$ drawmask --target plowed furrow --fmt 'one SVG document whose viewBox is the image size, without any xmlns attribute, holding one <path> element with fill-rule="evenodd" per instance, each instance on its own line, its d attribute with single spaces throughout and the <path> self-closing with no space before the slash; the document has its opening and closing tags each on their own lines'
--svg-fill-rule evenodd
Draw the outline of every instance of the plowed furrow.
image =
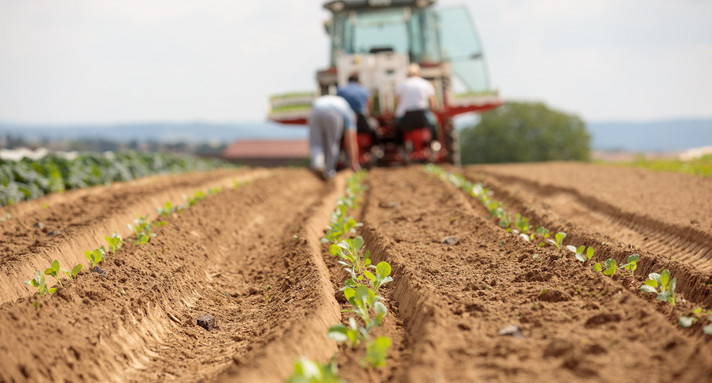
<svg viewBox="0 0 712 383">
<path fill-rule="evenodd" d="M 642 298 L 622 288 L 609 278 L 593 272 L 552 249 L 539 249 L 502 229 L 474 206 L 463 193 L 433 177 L 426 177 L 419 168 L 374 171 L 370 178 L 371 193 L 364 220 L 368 241 L 376 254 L 394 266 L 394 293 L 413 353 L 407 371 L 399 380 L 409 382 L 464 381 L 615 381 L 680 379 L 685 380 L 706 379 L 712 372 L 707 344 L 685 336 Z M 523 337 L 499 336 L 498 332 L 510 325 L 520 326 Z M 441 242 L 446 237 L 454 237 L 458 242 L 452 246 Z M 675 356 L 662 351 L 673 347 Z"/>
<path fill-rule="evenodd" d="M 666 268 L 678 279 L 677 289 L 686 299 L 699 305 L 712 306 L 712 261 L 707 258 L 709 246 L 708 235 L 690 228 L 682 228 L 624 211 L 622 208 L 607 204 L 592 197 L 581 195 L 577 190 L 543 186 L 526 180 L 498 175 L 484 175 L 479 170 L 477 175 L 470 174 L 471 179 L 482 181 L 495 192 L 495 199 L 503 201 L 509 210 L 520 212 L 532 220 L 532 224 L 542 225 L 555 232 L 562 231 L 568 234 L 564 244 L 593 246 L 596 250 L 596 260 L 601 262 L 607 258 L 614 258 L 620 265 L 630 254 L 637 253 L 641 255 L 637 272 L 641 278 L 653 272 L 659 273 Z"/>
<path fill-rule="evenodd" d="M 152 177 L 125 183 L 118 183 L 108 187 L 98 187 L 68 192 L 24 203 L 10 208 L 13 212 L 13 218 L 0 224 L 0 230 L 4 232 L 0 242 L 0 275 L 4 276 L 0 281 L 0 303 L 9 302 L 32 294 L 32 289 L 21 282 L 29 280 L 37 269 L 45 270 L 55 258 L 65 268 L 84 261 L 84 251 L 93 249 L 105 242 L 104 237 L 116 232 L 126 238 L 131 232 L 127 225 L 140 215 L 156 218 L 156 208 L 169 200 L 174 206 L 185 202 L 184 197 L 198 191 L 204 192 L 211 187 L 232 187 L 234 181 L 247 181 L 269 175 L 267 170 L 223 170 L 203 173 Z"/>
<path fill-rule="evenodd" d="M 301 353 L 316 358 L 327 358 L 335 347 L 326 338 L 326 327 L 338 319 L 338 308 L 318 249 L 318 227 L 325 226 L 331 206 L 320 201 L 333 199 L 343 185 L 342 178 L 326 186 L 304 171 L 280 171 L 274 176 L 209 197 L 182 213 L 171 216 L 150 242 L 143 246 L 127 245 L 101 264 L 109 274 L 104 280 L 96 274 L 85 274 L 52 296 L 39 299 L 39 310 L 25 299 L 0 307 L 0 380 L 138 381 L 199 380 L 281 381 L 290 373 L 294 359 Z M 196 318 L 207 314 L 216 318 L 216 328 L 208 332 L 196 325 Z M 38 343 L 45 345 L 46 352 L 36 353 Z"/>
</svg>

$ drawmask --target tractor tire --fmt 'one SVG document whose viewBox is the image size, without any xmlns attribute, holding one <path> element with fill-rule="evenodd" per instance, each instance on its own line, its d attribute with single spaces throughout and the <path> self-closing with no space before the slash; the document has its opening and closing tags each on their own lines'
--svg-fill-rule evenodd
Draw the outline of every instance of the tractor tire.
<svg viewBox="0 0 712 383">
<path fill-rule="evenodd" d="M 444 147 L 446 151 L 446 154 L 444 158 L 444 162 L 450 164 L 460 167 L 461 163 L 460 152 L 460 148 L 457 129 L 454 126 L 452 119 L 450 119 L 445 122 L 444 131 Z"/>
</svg>

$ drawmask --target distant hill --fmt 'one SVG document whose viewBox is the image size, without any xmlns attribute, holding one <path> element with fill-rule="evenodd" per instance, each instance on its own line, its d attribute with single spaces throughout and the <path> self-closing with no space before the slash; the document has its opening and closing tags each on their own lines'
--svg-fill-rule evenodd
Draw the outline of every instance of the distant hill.
<svg viewBox="0 0 712 383">
<path fill-rule="evenodd" d="M 308 130 L 302 126 L 286 126 L 267 122 L 245 123 L 229 123 L 223 124 L 199 122 L 170 124 L 162 123 L 106 125 L 56 126 L 27 126 L 0 122 L 0 135 L 10 134 L 28 139 L 89 139 L 100 138 L 119 141 L 147 141 L 178 142 L 183 141 L 202 142 L 217 141 L 226 143 L 241 139 L 306 139 Z M 663 152 L 678 151 L 712 144 L 712 119 L 684 120 L 680 119 L 648 122 L 588 122 L 587 126 L 592 135 L 592 147 L 596 150 L 652 151 Z"/>
<path fill-rule="evenodd" d="M 231 142 L 238 139 L 301 139 L 307 137 L 307 129 L 302 126 L 288 126 L 265 122 L 249 123 L 231 123 L 223 124 L 196 122 L 194 123 L 179 123 L 175 124 L 163 123 L 103 125 L 53 126 L 27 126 L 16 124 L 0 123 L 0 135 L 10 134 L 28 139 L 70 140 L 77 139 L 104 139 L 118 141 L 146 141 L 179 142 L 185 141 L 202 142 L 216 141 L 223 142 Z"/>
<path fill-rule="evenodd" d="M 592 136 L 592 149 L 601 150 L 649 151 L 664 152 L 677 151 L 701 146 L 712 145 L 712 119 L 702 119 L 698 120 L 669 120 L 649 122 L 601 122 L 587 123 L 587 127 Z"/>
</svg>

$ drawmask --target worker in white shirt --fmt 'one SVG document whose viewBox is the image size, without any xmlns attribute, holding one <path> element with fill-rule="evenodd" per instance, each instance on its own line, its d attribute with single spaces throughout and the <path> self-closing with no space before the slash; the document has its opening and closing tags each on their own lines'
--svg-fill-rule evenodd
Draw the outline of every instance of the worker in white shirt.
<svg viewBox="0 0 712 383">
<path fill-rule="evenodd" d="M 430 82 L 420 77 L 420 66 L 414 63 L 409 66 L 407 79 L 397 86 L 395 90 L 396 100 L 396 119 L 399 132 L 425 128 L 432 129 L 432 125 L 429 116 L 431 116 L 430 110 L 436 105 L 434 88 Z"/>
<path fill-rule="evenodd" d="M 326 95 L 318 98 L 313 102 L 308 120 L 309 132 L 309 142 L 311 158 L 311 167 L 321 178 L 328 179 L 336 175 L 336 167 L 340 150 L 341 136 L 345 135 L 346 150 L 352 170 L 357 171 L 361 169 L 357 158 L 358 152 L 356 138 L 356 117 L 348 102 L 342 97 L 331 95 Z"/>
</svg>

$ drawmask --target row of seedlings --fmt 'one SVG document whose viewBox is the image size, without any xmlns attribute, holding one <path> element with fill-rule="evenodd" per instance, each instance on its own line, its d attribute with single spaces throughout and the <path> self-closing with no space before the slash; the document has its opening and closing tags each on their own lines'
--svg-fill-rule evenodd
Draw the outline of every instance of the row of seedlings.
<svg viewBox="0 0 712 383">
<path fill-rule="evenodd" d="M 482 183 L 472 183 L 463 176 L 447 171 L 441 167 L 430 164 L 425 166 L 426 172 L 454 185 L 479 201 L 490 213 L 492 217 L 499 220 L 499 225 L 507 231 L 517 235 L 525 241 L 535 243 L 539 248 L 551 245 L 559 249 L 565 249 L 574 254 L 574 258 L 584 264 L 592 259 L 595 250 L 591 247 L 568 245 L 564 246 L 563 242 L 566 236 L 565 232 L 557 232 L 552 239 L 549 230 L 540 225 L 535 231 L 529 224 L 529 219 L 517 213 L 514 217 L 502 207 L 502 202 L 493 199 L 493 192 L 485 187 Z M 675 293 L 677 279 L 671 276 L 668 269 L 664 269 L 661 273 L 650 273 L 647 280 L 639 287 L 645 294 L 652 293 L 659 300 L 674 306 L 681 299 Z M 604 263 L 595 263 L 591 268 L 596 272 L 612 277 L 620 270 L 625 270 L 633 278 L 639 259 L 639 254 L 632 254 L 626 258 L 626 264 L 618 265 L 615 259 L 611 258 L 606 259 Z M 697 308 L 688 316 L 681 316 L 678 322 L 683 327 L 689 327 L 694 323 L 702 318 L 706 318 L 709 323 L 702 329 L 705 334 L 712 335 L 712 310 Z"/>
<path fill-rule="evenodd" d="M 339 258 L 338 262 L 349 275 L 341 289 L 351 308 L 342 311 L 351 314 L 347 320 L 347 324 L 340 323 L 330 327 L 327 334 L 330 339 L 353 348 L 365 344 L 365 354 L 359 362 L 364 367 L 377 367 L 385 365 L 387 352 L 391 345 L 391 338 L 384 336 L 374 338 L 372 330 L 380 325 L 387 314 L 387 308 L 383 303 L 383 299 L 378 293 L 381 286 L 392 281 L 390 264 L 384 261 L 373 266 L 370 257 L 370 252 L 364 248 L 364 239 L 359 235 L 350 238 L 362 224 L 349 215 L 349 211 L 357 209 L 365 187 L 362 182 L 366 172 L 358 172 L 347 179 L 346 195 L 338 200 L 336 209 L 331 215 L 330 224 L 321 242 L 329 245 L 329 253 Z M 328 363 L 321 365 L 306 358 L 300 358 L 295 365 L 295 371 L 287 383 L 317 382 L 322 383 L 343 381 L 339 378 L 335 355 Z"/>
<path fill-rule="evenodd" d="M 63 273 L 70 280 L 76 279 L 84 267 L 79 263 L 69 270 L 62 268 L 58 260 L 54 260 L 50 266 L 43 272 L 37 269 L 34 278 L 23 282 L 34 288 L 40 297 L 56 293 L 56 287 L 49 287 L 45 276 L 50 276 L 54 278 L 59 286 L 64 286 L 61 278 Z M 114 232 L 111 236 L 104 237 L 108 245 L 108 251 L 103 244 L 95 249 L 83 252 L 88 262 L 87 266 L 92 271 L 105 277 L 106 273 L 99 266 L 109 252 L 113 254 L 125 243 L 123 239 L 118 233 Z M 127 224 L 128 228 L 135 234 L 134 245 L 144 245 L 157 234 L 150 232 L 153 225 L 163 226 L 167 221 L 149 221 L 146 216 L 138 216 L 133 225 Z M 159 218 L 168 216 L 176 212 L 181 212 L 209 195 L 217 194 L 222 189 L 214 187 L 205 192 L 197 191 L 191 196 L 185 196 L 186 203 L 175 206 L 168 202 L 157 208 Z M 39 308 L 39 302 L 35 300 L 34 306 Z M 235 187 L 242 185 L 236 183 Z"/>
</svg>

